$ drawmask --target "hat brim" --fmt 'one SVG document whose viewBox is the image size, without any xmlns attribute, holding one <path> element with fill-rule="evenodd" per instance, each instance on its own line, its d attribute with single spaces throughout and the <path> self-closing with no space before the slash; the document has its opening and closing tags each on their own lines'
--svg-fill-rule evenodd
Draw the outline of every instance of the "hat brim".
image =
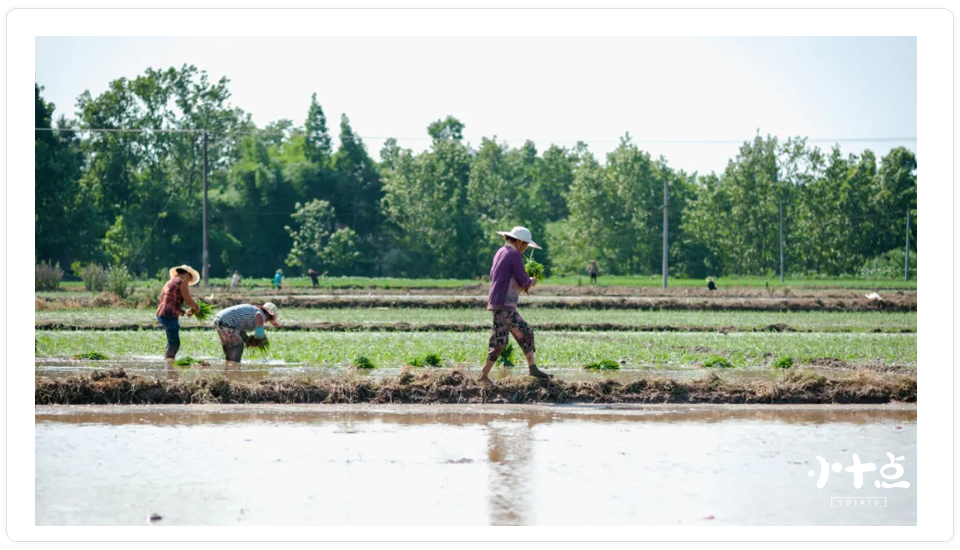
<svg viewBox="0 0 960 550">
<path fill-rule="evenodd" d="M 498 231 L 496 233 L 502 236 L 508 236 L 515 239 L 519 240 L 522 242 L 526 242 L 531 248 L 538 249 L 542 250 L 542 248 L 533 241 L 525 241 L 516 236 L 510 232 Z"/>
<path fill-rule="evenodd" d="M 177 270 L 182 269 L 190 273 L 192 280 L 189 284 L 189 286 L 193 286 L 197 285 L 200 281 L 200 274 L 194 269 L 189 266 L 185 265 L 181 265 L 170 269 L 169 274 L 171 278 L 177 276 Z"/>
</svg>

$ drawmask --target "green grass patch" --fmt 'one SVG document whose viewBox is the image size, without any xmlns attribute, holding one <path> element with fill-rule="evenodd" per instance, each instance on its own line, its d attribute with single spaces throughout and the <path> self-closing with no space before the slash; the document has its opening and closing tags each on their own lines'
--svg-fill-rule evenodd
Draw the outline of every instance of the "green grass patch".
<svg viewBox="0 0 960 550">
<path fill-rule="evenodd" d="M 523 318 L 533 325 L 545 323 L 606 323 L 634 326 L 675 326 L 720 327 L 733 326 L 747 330 L 778 324 L 785 324 L 798 330 L 871 332 L 878 329 L 885 330 L 917 329 L 917 312 L 783 312 L 703 311 L 561 310 L 530 309 L 522 311 Z M 361 324 L 379 323 L 438 324 L 465 324 L 489 327 L 491 323 L 490 313 L 484 310 L 456 309 L 412 309 L 403 308 L 381 309 L 366 308 L 344 309 L 305 309 L 284 308 L 283 313 L 284 323 L 338 323 Z M 35 312 L 35 321 L 82 325 L 93 324 L 156 323 L 153 309 L 113 308 L 72 310 L 40 310 Z"/>
<path fill-rule="evenodd" d="M 766 368 L 776 357 L 789 356 L 801 364 L 817 358 L 835 358 L 852 364 L 878 362 L 892 365 L 917 366 L 917 334 L 742 333 L 726 335 L 711 333 L 556 332 L 541 331 L 536 333 L 538 364 L 580 366 L 605 359 L 625 360 L 628 368 L 693 368 L 713 355 L 721 355 L 737 367 Z M 480 365 L 486 353 L 489 337 L 487 332 L 404 333 L 332 332 L 288 332 L 278 341 L 275 353 L 282 357 L 297 357 L 306 365 L 346 366 L 358 355 L 363 355 L 379 366 L 398 367 L 406 364 L 408 358 L 437 354 L 453 364 Z M 159 331 L 37 331 L 35 335 L 37 356 L 67 358 L 94 348 L 113 358 L 162 357 L 165 346 L 165 334 Z M 223 357 L 219 339 L 214 331 L 185 331 L 181 333 L 182 352 L 201 357 Z"/>
</svg>

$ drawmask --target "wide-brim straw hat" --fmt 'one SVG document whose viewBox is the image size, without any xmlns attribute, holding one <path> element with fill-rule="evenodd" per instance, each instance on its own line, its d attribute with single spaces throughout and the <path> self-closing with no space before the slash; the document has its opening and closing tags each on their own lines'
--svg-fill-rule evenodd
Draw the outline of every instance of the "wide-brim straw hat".
<svg viewBox="0 0 960 550">
<path fill-rule="evenodd" d="M 514 238 L 523 242 L 527 242 L 530 247 L 537 249 L 543 249 L 532 240 L 532 234 L 527 228 L 520 226 L 516 226 L 511 231 L 507 232 L 498 231 L 497 234 Z"/>
<path fill-rule="evenodd" d="M 263 309 L 267 311 L 271 315 L 275 321 L 279 321 L 279 312 L 277 307 L 273 302 L 268 302 L 263 304 Z"/>
<path fill-rule="evenodd" d="M 170 269 L 169 274 L 171 278 L 179 276 L 178 275 L 176 270 L 181 269 L 186 271 L 192 276 L 192 280 L 189 284 L 190 286 L 194 286 L 200 282 L 200 275 L 196 270 L 189 266 L 184 264 L 184 265 L 174 267 Z"/>
</svg>

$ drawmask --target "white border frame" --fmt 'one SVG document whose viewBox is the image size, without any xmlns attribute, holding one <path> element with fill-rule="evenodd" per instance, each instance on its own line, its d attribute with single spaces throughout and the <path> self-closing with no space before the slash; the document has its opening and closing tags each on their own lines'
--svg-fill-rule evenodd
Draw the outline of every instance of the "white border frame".
<svg viewBox="0 0 960 550">
<path fill-rule="evenodd" d="M 689 527 L 445 528 L 228 528 L 169 527 L 161 530 L 132 527 L 100 528 L 35 527 L 33 476 L 34 442 L 33 404 L 27 392 L 33 361 L 25 346 L 7 347 L 6 463 L 7 467 L 7 536 L 13 541 L 287 541 L 310 540 L 343 541 L 622 541 L 637 540 L 688 541 L 945 541 L 953 536 L 954 442 L 952 316 L 945 305 L 953 302 L 953 232 L 951 227 L 953 188 L 953 13 L 945 9 L 719 9 L 435 10 L 369 9 L 275 10 L 162 9 L 158 10 L 47 10 L 17 9 L 7 13 L 7 87 L 5 151 L 7 162 L 6 226 L 2 229 L 7 247 L 6 337 L 12 342 L 26 341 L 32 331 L 14 312 L 32 311 L 29 292 L 9 292 L 21 283 L 35 240 L 25 232 L 35 202 L 30 187 L 19 183 L 32 181 L 33 155 L 29 148 L 28 91 L 33 75 L 35 36 L 85 36 L 130 35 L 129 28 L 151 36 L 450 36 L 604 36 L 867 36 L 890 35 L 918 37 L 918 149 L 923 189 L 918 198 L 927 235 L 936 235 L 938 253 L 924 253 L 925 286 L 938 291 L 917 295 L 924 314 L 918 321 L 918 363 L 924 371 L 918 443 L 918 527 L 731 527 L 722 529 Z"/>
</svg>

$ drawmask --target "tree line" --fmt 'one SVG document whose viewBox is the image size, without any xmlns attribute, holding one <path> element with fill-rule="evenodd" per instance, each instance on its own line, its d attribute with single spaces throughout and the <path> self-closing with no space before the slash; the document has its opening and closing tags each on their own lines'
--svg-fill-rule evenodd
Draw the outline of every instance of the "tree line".
<svg viewBox="0 0 960 550">
<path fill-rule="evenodd" d="M 670 276 L 769 275 L 778 271 L 782 203 L 786 266 L 789 276 L 855 276 L 886 261 L 902 261 L 906 230 L 916 250 L 916 156 L 901 146 L 879 159 L 869 150 L 844 155 L 838 144 L 825 152 L 802 138 L 757 137 L 744 143 L 721 173 L 691 174 L 639 148 L 627 134 L 606 158 L 597 158 L 582 141 L 571 149 L 552 145 L 541 153 L 530 140 L 515 148 L 490 136 L 474 146 L 463 139 L 464 123 L 450 115 L 427 126 L 431 146 L 418 154 L 388 138 L 375 162 L 345 114 L 339 122 L 339 143 L 334 144 L 325 112 L 314 93 L 302 124 L 283 119 L 257 129 L 248 113 L 231 105 L 227 78 L 214 81 L 194 66 L 147 71 L 134 79 L 116 79 L 98 97 L 86 92 L 77 99 L 75 118 L 54 118 L 55 106 L 43 99 L 41 85 L 36 85 L 36 129 L 35 136 L 36 258 L 73 266 L 89 263 L 123 265 L 141 276 L 159 276 L 172 264 L 201 262 L 204 135 L 209 186 L 210 275 L 223 276 L 235 269 L 248 276 L 267 276 L 279 268 L 305 273 L 308 268 L 337 275 L 475 278 L 488 271 L 491 256 L 500 243 L 494 231 L 523 224 L 545 248 L 535 256 L 551 274 L 578 273 L 593 259 L 609 274 L 658 274 L 661 270 L 664 186 L 668 189 Z M 126 130 L 105 132 L 70 132 L 68 128 Z"/>
</svg>

